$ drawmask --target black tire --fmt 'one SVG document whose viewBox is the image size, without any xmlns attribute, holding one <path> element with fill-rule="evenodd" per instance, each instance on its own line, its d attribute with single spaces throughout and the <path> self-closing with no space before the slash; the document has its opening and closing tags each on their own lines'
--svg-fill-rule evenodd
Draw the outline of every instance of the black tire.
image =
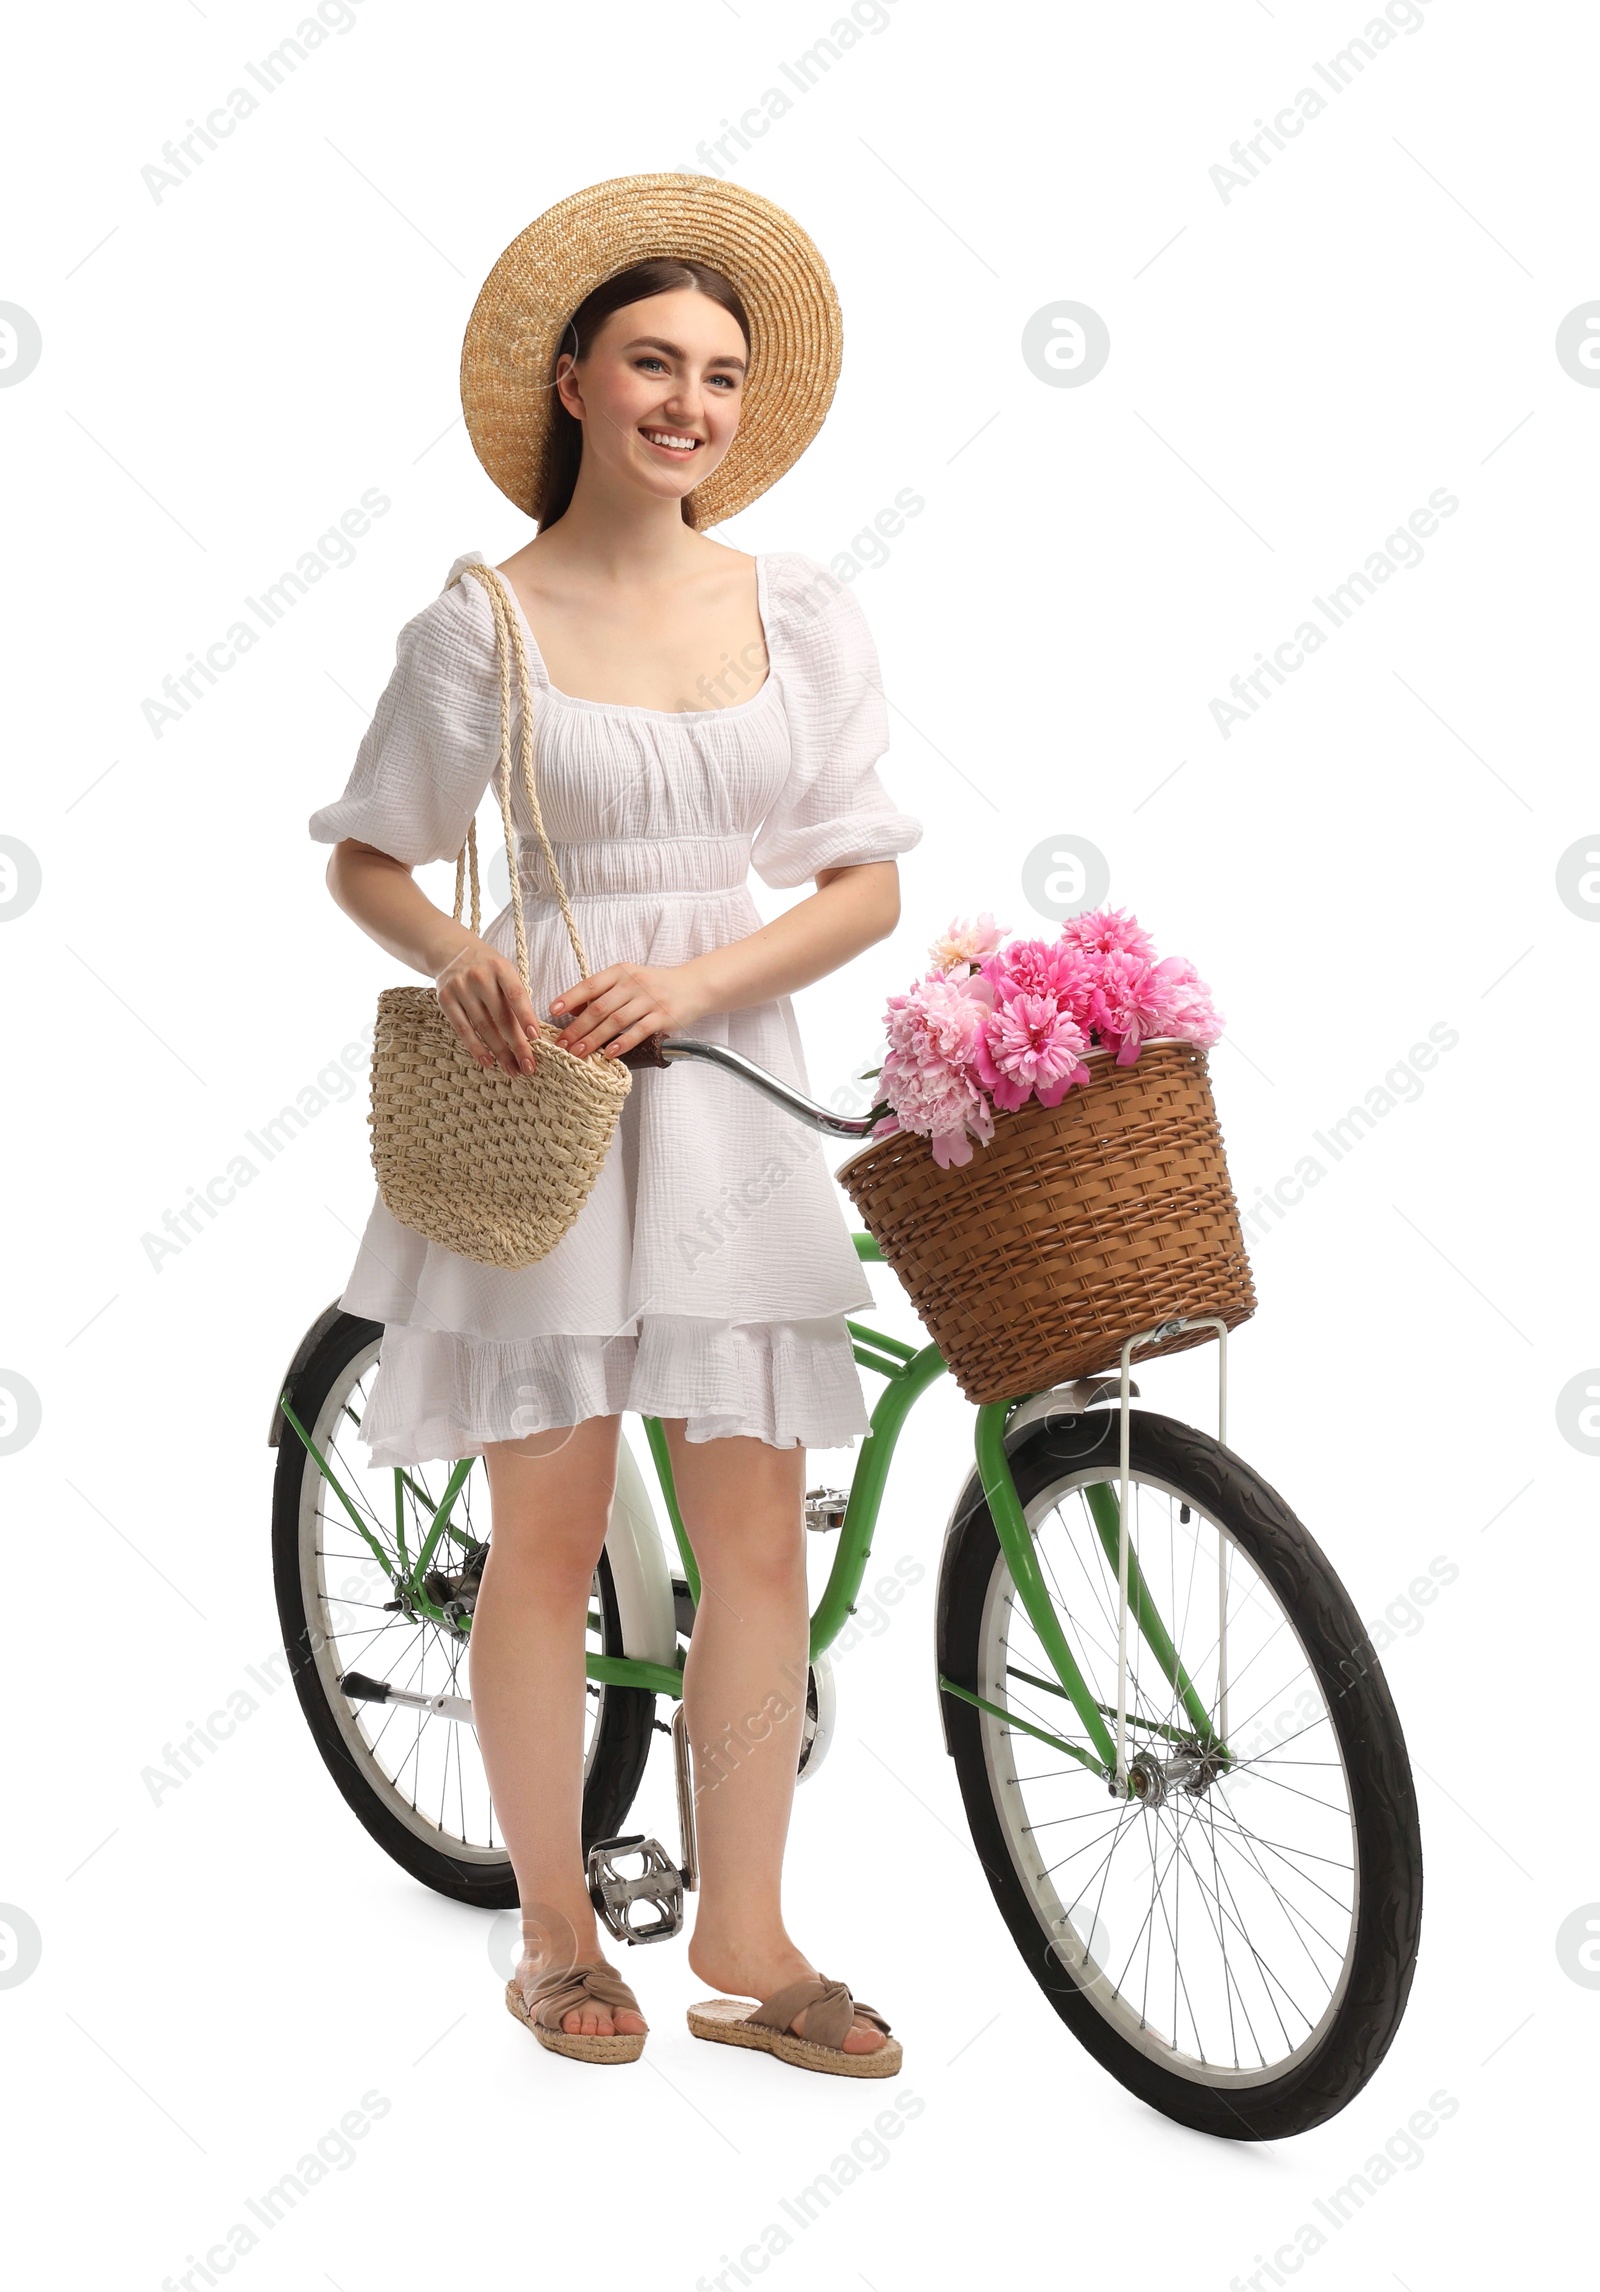
<svg viewBox="0 0 1600 2292">
<path fill-rule="evenodd" d="M 1189 1427 L 1153 1413 L 1131 1413 L 1131 1472 L 1177 1492 L 1236 1542 L 1285 1610 L 1321 1695 L 1344 1765 L 1358 1881 L 1344 1992 L 1315 2047 L 1272 2082 L 1222 2091 L 1164 2067 L 1130 2041 L 1094 2003 L 1056 1948 L 1000 1814 L 985 1748 L 985 1715 L 951 1694 L 939 1695 L 947 1746 L 953 1757 L 973 1839 L 996 1901 L 1025 1963 L 1063 2022 L 1103 2067 L 1151 2107 L 1197 2130 L 1236 2141 L 1277 2139 L 1312 2128 L 1342 2110 L 1369 2081 L 1390 2046 L 1404 2012 L 1417 1957 L 1422 1898 L 1420 1828 L 1408 1757 L 1393 1701 L 1360 1617 L 1320 1548 L 1279 1496 L 1236 1455 Z M 997 1568 L 1010 1580 L 976 1473 L 967 1485 L 945 1549 L 938 1596 L 937 1631 L 939 1670 L 952 1683 L 978 1693 L 981 1621 Z M 1118 1415 L 1112 1410 L 1025 1426 L 1007 1445 L 1011 1468 L 1023 1507 L 1089 1466 L 1114 1480 L 1118 1458 Z"/>
<path fill-rule="evenodd" d="M 319 1627 L 308 1604 L 304 1540 L 315 1524 L 319 1468 L 281 1410 L 272 1525 L 273 1570 L 279 1617 L 296 1692 L 318 1752 L 347 1804 L 381 1848 L 409 1874 L 454 1900 L 497 1909 L 517 1907 L 516 1884 L 505 1849 L 466 1855 L 415 1812 L 404 1820 L 384 1791 L 371 1762 L 358 1751 L 351 1704 L 316 1658 Z M 653 1738 L 655 1698 L 643 1690 L 606 1687 L 592 1690 L 598 1706 L 587 1758 L 583 1805 L 583 1846 L 621 1831 L 638 1790 Z M 382 1325 L 341 1312 L 331 1319 L 290 1373 L 285 1389 L 299 1421 L 313 1434 L 333 1406 L 349 1400 L 372 1367 Z M 603 1553 L 596 1578 L 603 1652 L 625 1653 L 609 1561 Z M 351 1425 L 342 1450 L 346 1461 L 370 1472 Z M 487 1482 L 480 1462 L 462 1493 L 476 1488 L 487 1513 Z M 424 1485 L 433 1471 L 442 1482 L 445 1468 L 412 1468 L 411 1479 Z"/>
</svg>

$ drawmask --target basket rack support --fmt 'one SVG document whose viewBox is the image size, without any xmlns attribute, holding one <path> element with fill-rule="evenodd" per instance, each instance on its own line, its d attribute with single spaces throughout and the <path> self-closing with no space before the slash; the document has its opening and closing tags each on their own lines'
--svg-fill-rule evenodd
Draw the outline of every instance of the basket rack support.
<svg viewBox="0 0 1600 2292">
<path fill-rule="evenodd" d="M 1129 1605 L 1130 1360 L 1137 1349 L 1202 1327 L 1216 1330 L 1218 1341 L 1218 1444 L 1225 1447 L 1227 1430 L 1227 1325 L 1218 1316 L 1178 1316 L 1133 1336 L 1121 1347 L 1119 1397 L 1118 1659 L 1114 1789 L 1121 1798 L 1130 1795 L 1126 1751 L 1127 1670 L 1127 1632 Z M 1227 1741 L 1227 1543 L 1219 1529 L 1218 1546 L 1217 1734 L 1222 1743 Z"/>
</svg>

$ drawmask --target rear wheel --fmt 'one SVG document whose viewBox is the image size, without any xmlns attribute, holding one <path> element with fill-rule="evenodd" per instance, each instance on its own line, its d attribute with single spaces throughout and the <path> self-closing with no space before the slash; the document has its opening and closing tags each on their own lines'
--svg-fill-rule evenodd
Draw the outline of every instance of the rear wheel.
<svg viewBox="0 0 1600 2292">
<path fill-rule="evenodd" d="M 1396 2033 L 1414 1972 L 1421 1908 L 1420 1836 L 1414 1792 L 1397 1713 L 1360 1619 L 1322 1552 L 1278 1496 L 1229 1450 L 1171 1419 L 1133 1412 L 1129 1503 L 1132 1551 L 1188 1681 L 1187 1697 L 1130 1619 L 1127 1753 L 1135 1796 L 1121 1798 L 1075 1754 L 1095 1752 L 1018 1599 L 976 1474 L 965 1492 L 940 1579 L 938 1660 L 945 1679 L 1010 1716 L 998 1717 L 945 1692 L 940 1700 L 974 1842 L 1013 1938 L 1055 2010 L 1102 2065 L 1154 2108 L 1197 2129 L 1232 2139 L 1272 2139 L 1307 2129 L 1342 2109 L 1370 2078 Z M 1094 1411 L 1026 1426 L 1008 1445 L 1011 1467 L 1059 1623 L 1113 1734 L 1117 1691 L 1118 1414 Z M 1222 1760 L 1194 1714 L 1217 1726 L 1220 1614 L 1225 1613 L 1228 1708 Z"/>
<path fill-rule="evenodd" d="M 378 1358 L 381 1324 L 338 1314 L 293 1381 L 289 1401 L 388 1563 L 381 1563 L 287 1419 L 282 1420 L 274 1490 L 273 1567 L 280 1620 L 298 1697 L 318 1750 L 346 1801 L 374 1839 L 413 1876 L 454 1899 L 502 1909 L 517 1905 L 516 1881 L 496 1824 L 475 1728 L 447 1711 L 352 1697 L 339 1684 L 348 1675 L 430 1698 L 467 1699 L 467 1635 L 418 1609 L 395 1605 L 400 1543 L 415 1558 L 451 1470 L 445 1464 L 373 1469 L 356 1435 Z M 655 1698 L 642 1690 L 590 1685 L 585 1726 L 583 1845 L 621 1831 L 638 1788 L 651 1743 Z M 486 1473 L 480 1458 L 460 1488 L 434 1561 L 468 1618 L 487 1546 L 490 1507 Z M 590 1652 L 625 1654 L 609 1560 L 602 1554 L 590 1606 Z"/>
</svg>

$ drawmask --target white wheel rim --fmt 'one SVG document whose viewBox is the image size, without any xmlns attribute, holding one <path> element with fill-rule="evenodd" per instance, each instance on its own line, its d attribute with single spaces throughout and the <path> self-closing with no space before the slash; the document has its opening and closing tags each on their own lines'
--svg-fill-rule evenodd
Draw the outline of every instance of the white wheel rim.
<svg viewBox="0 0 1600 2292">
<path fill-rule="evenodd" d="M 1217 1536 L 1227 1544 L 1229 1716 L 1238 1765 L 1195 1798 L 1178 1785 L 1159 1806 L 1112 1800 L 1103 1777 L 987 1713 L 977 1714 L 990 1788 L 1008 1850 L 1041 1930 L 1096 2011 L 1129 2045 L 1171 2073 L 1214 2089 L 1253 2088 L 1284 2077 L 1320 2045 L 1347 1991 L 1357 1932 L 1359 1877 L 1348 1771 L 1325 1702 L 1282 1605 L 1232 1536 L 1180 1489 L 1148 1475 L 1133 1477 L 1134 1548 L 1198 1694 L 1214 1710 Z M 1096 1699 L 1115 1707 L 1116 1576 L 1090 1523 L 1081 1490 L 1117 1476 L 1097 1466 L 1061 1476 L 1024 1509 L 1069 1642 Z M 1093 1747 L 1072 1704 L 1015 1676 L 1053 1677 L 999 1555 L 980 1617 L 978 1694 L 1063 1741 Z M 1192 1732 L 1188 1716 L 1130 1620 L 1130 1745 L 1165 1761 L 1182 1747 L 1155 1732 L 1155 1724 Z M 1065 1594 L 1062 1573 L 1076 1562 L 1075 1593 Z"/>
</svg>

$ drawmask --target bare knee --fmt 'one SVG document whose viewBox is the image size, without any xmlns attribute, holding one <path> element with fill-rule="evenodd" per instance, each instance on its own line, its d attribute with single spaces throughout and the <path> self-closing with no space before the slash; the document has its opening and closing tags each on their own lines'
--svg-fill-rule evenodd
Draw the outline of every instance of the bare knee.
<svg viewBox="0 0 1600 2292">
<path fill-rule="evenodd" d="M 497 1588 L 522 1596 L 580 1604 L 587 1598 L 605 1540 L 608 1516 L 603 1509 L 597 1512 L 570 1512 L 556 1520 L 522 1515 L 494 1521 L 485 1580 L 491 1575 Z"/>
<path fill-rule="evenodd" d="M 491 1497 L 490 1571 L 499 1585 L 549 1597 L 585 1598 L 605 1541 L 615 1481 L 617 1420 L 591 1420 L 562 1432 L 488 1445 L 484 1452 Z"/>
<path fill-rule="evenodd" d="M 803 1532 L 799 1519 L 781 1524 L 747 1518 L 694 1518 L 687 1523 L 704 1585 L 740 1612 L 742 1603 L 786 1599 L 805 1592 L 806 1574 Z"/>
<path fill-rule="evenodd" d="M 743 1601 L 803 1596 L 806 1577 L 803 1522 L 804 1450 L 781 1450 L 749 1437 L 730 1437 L 699 1444 L 688 1443 L 681 1421 L 668 1426 L 677 1492 L 703 1581 L 737 1611 Z"/>
</svg>

